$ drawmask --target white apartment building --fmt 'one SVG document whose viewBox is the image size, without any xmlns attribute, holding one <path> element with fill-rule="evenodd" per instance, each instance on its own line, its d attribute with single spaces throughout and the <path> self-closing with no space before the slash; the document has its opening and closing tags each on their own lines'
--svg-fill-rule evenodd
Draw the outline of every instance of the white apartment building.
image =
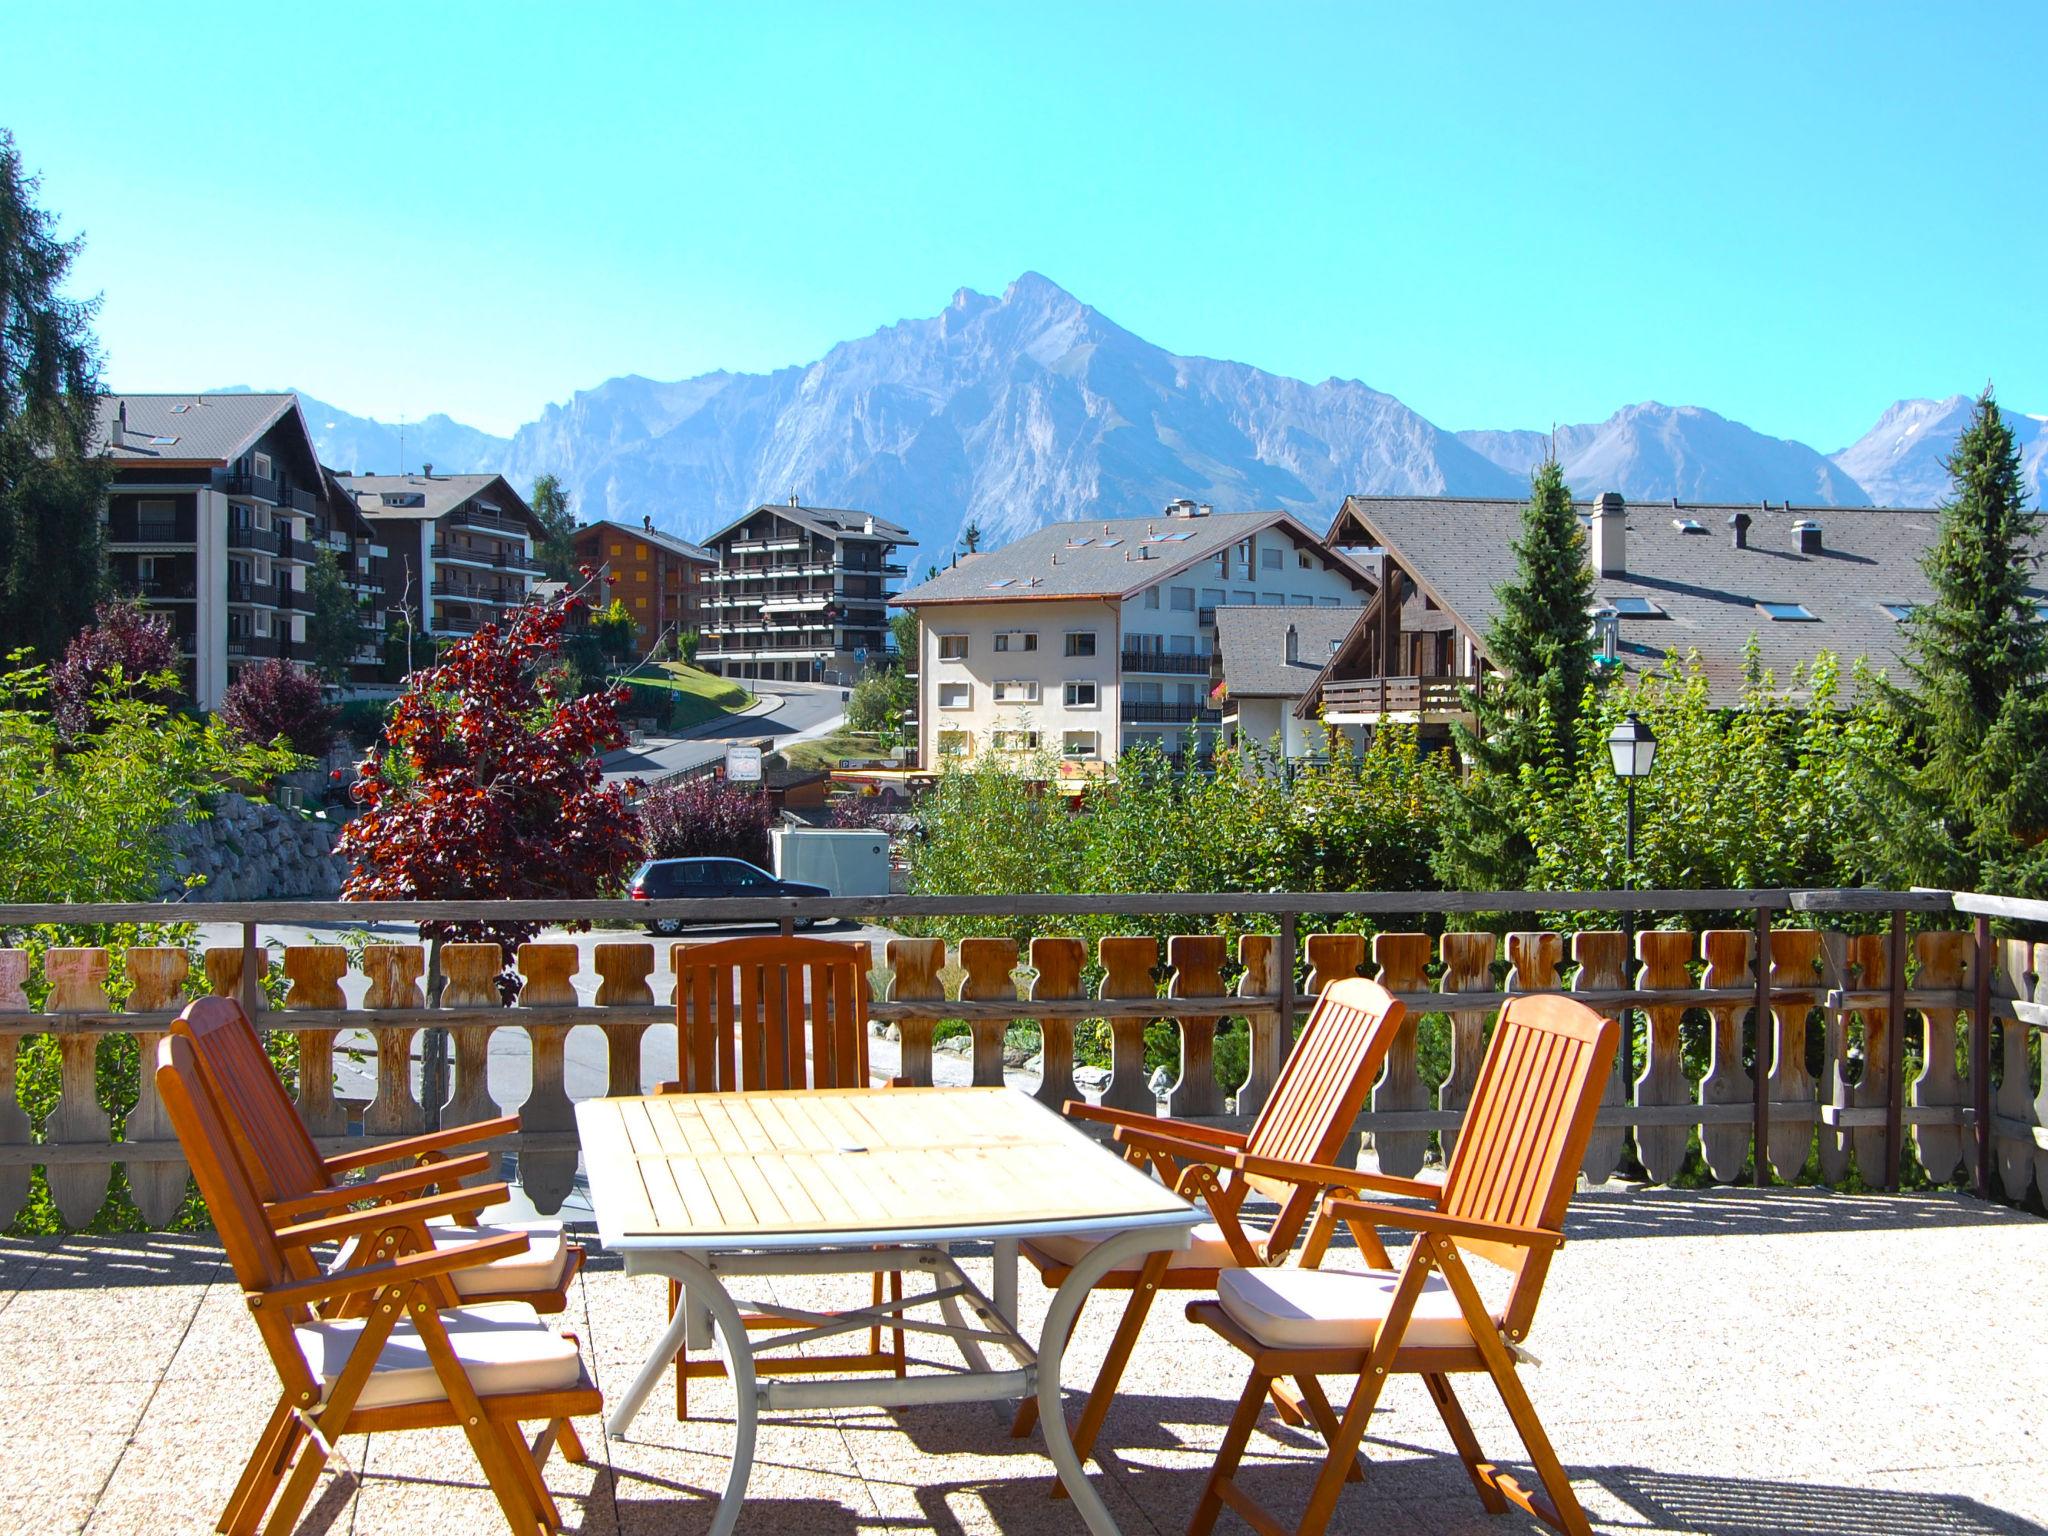
<svg viewBox="0 0 2048 1536">
<path fill-rule="evenodd" d="M 1043 751 L 1072 761 L 1106 763 L 1137 743 L 1150 740 L 1176 752 L 1192 729 L 1197 752 L 1212 748 L 1221 715 L 1210 694 L 1217 612 L 1233 607 L 1357 608 L 1372 589 L 1370 574 L 1285 512 L 1214 514 L 1209 507 L 1179 500 L 1156 517 L 1051 525 L 995 551 L 974 555 L 895 599 L 921 619 L 918 720 L 920 764 L 995 754 L 1023 758 Z"/>
</svg>

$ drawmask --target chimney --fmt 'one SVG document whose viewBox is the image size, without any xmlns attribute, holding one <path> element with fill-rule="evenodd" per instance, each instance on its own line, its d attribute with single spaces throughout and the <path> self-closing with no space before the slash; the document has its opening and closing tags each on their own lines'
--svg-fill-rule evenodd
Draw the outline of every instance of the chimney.
<svg viewBox="0 0 2048 1536">
<path fill-rule="evenodd" d="M 651 515 L 643 515 L 644 530 L 650 533 L 654 531 L 654 526 L 652 520 Z"/>
<path fill-rule="evenodd" d="M 1792 531 L 1796 537 L 1801 555 L 1820 555 L 1823 551 L 1823 529 L 1819 521 L 1803 519 L 1794 524 Z"/>
<path fill-rule="evenodd" d="M 1597 575 L 1604 577 L 1619 577 L 1626 573 L 1625 550 L 1625 502 L 1618 493 L 1606 492 L 1597 497 L 1592 518 L 1594 568 Z"/>
<path fill-rule="evenodd" d="M 1285 659 L 1288 664 L 1296 664 L 1299 660 L 1299 636 L 1297 627 L 1291 622 L 1285 634 Z"/>
<path fill-rule="evenodd" d="M 788 506 L 795 508 L 800 506 L 798 493 L 791 491 L 788 496 Z"/>
<path fill-rule="evenodd" d="M 433 467 L 431 462 L 423 462 L 421 474 L 424 479 L 431 479 L 433 476 Z"/>
<path fill-rule="evenodd" d="M 1213 504 L 1204 503 L 1199 506 L 1199 516 L 1206 517 L 1213 515 Z"/>
<path fill-rule="evenodd" d="M 1748 532 L 1754 520 L 1747 511 L 1738 509 L 1727 520 L 1727 525 L 1732 529 L 1732 544 L 1735 549 L 1746 549 Z"/>
<path fill-rule="evenodd" d="M 117 415 L 112 438 L 113 442 L 118 445 L 124 440 L 128 432 L 125 399 L 121 399 L 117 405 Z"/>
</svg>

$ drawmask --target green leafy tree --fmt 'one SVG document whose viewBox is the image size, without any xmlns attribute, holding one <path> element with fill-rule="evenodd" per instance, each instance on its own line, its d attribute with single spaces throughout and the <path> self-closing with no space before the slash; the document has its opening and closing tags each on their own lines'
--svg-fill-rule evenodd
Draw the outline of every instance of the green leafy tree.
<svg viewBox="0 0 2048 1536">
<path fill-rule="evenodd" d="M 1475 724 L 1455 728 L 1456 747 L 1471 771 L 1470 781 L 1445 805 L 1449 825 L 1439 859 L 1450 882 L 1473 888 L 1515 888 L 1529 876 L 1534 850 L 1516 811 L 1535 782 L 1547 777 L 1570 777 L 1579 746 L 1576 724 L 1594 674 L 1589 607 L 1594 585 L 1583 532 L 1560 467 L 1554 458 L 1536 467 L 1515 548 L 1516 578 L 1497 589 L 1498 612 L 1487 633 L 1486 650 L 1495 670 L 1472 700 Z"/>
<path fill-rule="evenodd" d="M 306 630 L 309 658 L 322 677 L 337 684 L 348 682 L 354 656 L 368 640 L 370 634 L 359 599 L 349 591 L 335 552 L 322 546 L 307 577 L 308 613 Z"/>
<path fill-rule="evenodd" d="M 543 473 L 536 478 L 529 503 L 543 529 L 542 537 L 536 542 L 536 555 L 550 580 L 570 581 L 574 566 L 574 536 L 577 524 L 571 509 L 569 495 L 557 476 L 551 473 Z"/>
<path fill-rule="evenodd" d="M 40 179 L 26 174 L 12 135 L 0 128 L 0 655 L 25 647 L 45 661 L 55 661 L 72 635 L 89 623 L 106 582 L 100 512 L 108 481 L 108 462 L 98 450 L 96 418 L 101 356 L 92 328 L 99 301 L 67 298 L 61 290 L 83 241 L 59 237 L 53 215 L 36 204 Z"/>
<path fill-rule="evenodd" d="M 1993 888 L 2009 894 L 2048 895 L 2048 706 L 2040 688 L 2048 669 L 2048 629 L 2028 588 L 2036 582 L 2041 551 L 2036 517 L 2026 506 L 2017 442 L 1988 385 L 1945 465 L 1952 483 L 1936 542 L 1924 559 L 1934 598 L 1909 615 L 1904 663 L 1911 685 L 1889 684 L 1883 696 L 1908 731 L 1914 752 L 1863 759 L 1875 811 L 1865 843 L 1867 873 L 1886 882 Z"/>
</svg>

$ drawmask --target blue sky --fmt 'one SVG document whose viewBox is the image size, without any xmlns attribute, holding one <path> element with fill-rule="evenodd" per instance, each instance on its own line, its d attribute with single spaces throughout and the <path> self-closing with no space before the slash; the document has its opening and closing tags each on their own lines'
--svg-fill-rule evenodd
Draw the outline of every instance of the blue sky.
<svg viewBox="0 0 2048 1536">
<path fill-rule="evenodd" d="M 66 227 L 87 234 L 80 284 L 102 292 L 110 380 L 129 390 L 286 383 L 383 419 L 438 410 L 500 432 L 610 375 L 771 369 L 1035 268 L 1150 341 L 1308 378 L 1359 377 L 1452 428 L 1593 420 L 1641 398 L 1698 404 L 1829 451 L 1860 434 L 1895 397 L 1974 390 L 1993 377 L 2009 407 L 2048 412 L 2048 202 L 2040 191 L 2048 5 L 983 6 L 183 5 L 106 10 L 0 0 L 1 114 Z"/>
</svg>

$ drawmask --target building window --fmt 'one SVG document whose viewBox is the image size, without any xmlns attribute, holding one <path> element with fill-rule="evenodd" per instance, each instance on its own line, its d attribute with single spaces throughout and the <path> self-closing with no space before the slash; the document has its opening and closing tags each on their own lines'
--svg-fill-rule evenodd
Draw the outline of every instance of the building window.
<svg viewBox="0 0 2048 1536">
<path fill-rule="evenodd" d="M 1035 680 L 1004 680 L 993 683 L 995 703 L 1036 703 L 1039 699 L 1039 683 Z"/>
<path fill-rule="evenodd" d="M 996 633 L 993 640 L 993 651 L 1000 653 L 1023 652 L 1035 652 L 1037 637 L 1036 632 L 1009 631 Z"/>
<path fill-rule="evenodd" d="M 970 733 L 960 730 L 941 730 L 937 735 L 938 752 L 942 756 L 964 757 L 970 754 L 972 747 L 972 737 Z"/>
<path fill-rule="evenodd" d="M 1186 587 L 1173 587 L 1171 591 L 1171 608 L 1176 611 L 1192 611 L 1196 608 L 1194 588 Z"/>
<path fill-rule="evenodd" d="M 992 744 L 996 751 L 1016 752 L 1037 751 L 1041 744 L 1041 736 L 1038 730 L 1006 730 L 993 733 Z"/>
<path fill-rule="evenodd" d="M 649 552 L 648 547 L 644 544 L 636 544 L 635 549 L 635 559 L 643 561 L 648 560 Z"/>
<path fill-rule="evenodd" d="M 938 685 L 938 708 L 950 710 L 963 710 L 971 707 L 972 693 L 972 685 L 965 682 L 943 682 Z"/>
<path fill-rule="evenodd" d="M 1062 756 L 1068 759 L 1091 759 L 1099 756 L 1099 733 L 1092 731 L 1066 731 L 1063 739 Z"/>
<path fill-rule="evenodd" d="M 1913 614 L 1915 605 L 1908 603 L 1880 603 L 1879 606 L 1883 612 L 1895 622 L 1903 622 L 1909 619 Z"/>
<path fill-rule="evenodd" d="M 1619 616 L 1626 618 L 1666 618 L 1665 612 L 1653 599 L 1637 596 L 1624 596 L 1614 600 L 1612 605 Z"/>
<path fill-rule="evenodd" d="M 258 452 L 254 457 L 254 474 L 259 478 L 270 479 L 273 475 L 273 465 L 270 456 Z"/>
<path fill-rule="evenodd" d="M 645 583 L 648 579 L 648 571 L 644 568 L 636 570 L 636 582 Z"/>
<path fill-rule="evenodd" d="M 623 557 L 624 547 L 622 543 L 618 542 L 613 542 L 610 547 L 610 553 L 612 557 L 618 558 Z"/>
<path fill-rule="evenodd" d="M 938 658 L 943 661 L 962 661 L 967 659 L 969 651 L 967 634 L 940 634 L 938 638 Z"/>
<path fill-rule="evenodd" d="M 635 608 L 643 610 L 648 606 L 648 599 L 644 596 L 635 596 Z"/>
<path fill-rule="evenodd" d="M 1093 709 L 1099 706 L 1099 684 L 1092 680 L 1067 681 L 1064 686 L 1064 702 L 1066 707 L 1072 709 Z"/>
<path fill-rule="evenodd" d="M 1796 602 L 1760 601 L 1756 606 L 1769 619 L 1780 622 L 1816 622 L 1816 616 L 1802 604 Z"/>
<path fill-rule="evenodd" d="M 1291 594 L 1288 598 L 1288 606 L 1301 607 L 1311 607 L 1314 599 L 1308 594 Z"/>
<path fill-rule="evenodd" d="M 1305 551 L 1297 551 L 1297 558 L 1298 568 L 1302 570 L 1314 570 L 1314 561 L 1311 555 Z"/>
<path fill-rule="evenodd" d="M 1284 599 L 1282 594 L 1271 592 L 1263 592 L 1258 595 L 1258 603 L 1262 606 L 1284 606 Z"/>
<path fill-rule="evenodd" d="M 1276 546 L 1269 546 L 1261 550 L 1261 565 L 1264 570 L 1278 570 L 1282 568 L 1284 550 Z"/>
<path fill-rule="evenodd" d="M 1148 610 L 1157 610 L 1161 607 L 1159 587 L 1154 586 L 1145 590 L 1143 594 L 1143 607 Z"/>
<path fill-rule="evenodd" d="M 1095 631 L 1072 631 L 1065 634 L 1065 655 L 1070 658 L 1081 657 L 1092 657 L 1097 654 L 1096 645 L 1097 637 Z"/>
</svg>

